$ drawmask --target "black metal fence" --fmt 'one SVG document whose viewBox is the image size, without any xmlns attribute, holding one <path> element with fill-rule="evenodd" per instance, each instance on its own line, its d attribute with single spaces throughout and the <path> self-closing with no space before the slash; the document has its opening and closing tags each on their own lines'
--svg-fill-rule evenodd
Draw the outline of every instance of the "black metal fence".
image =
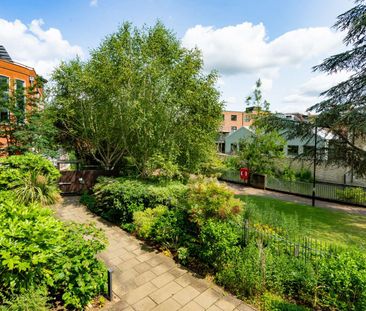
<svg viewBox="0 0 366 311">
<path fill-rule="evenodd" d="M 306 237 L 292 238 L 292 239 L 281 236 L 275 233 L 271 233 L 249 225 L 249 222 L 246 220 L 243 227 L 244 245 L 248 244 L 253 240 L 265 247 L 271 246 L 277 253 L 297 257 L 306 260 L 321 256 L 333 256 L 339 253 L 343 248 L 337 245 L 332 244 L 317 240 Z"/>
<path fill-rule="evenodd" d="M 355 204 L 359 205 L 366 206 L 366 193 L 365 188 L 346 185 L 335 184 L 329 183 L 317 182 L 315 186 L 315 197 L 319 199 L 331 200 L 332 201 L 350 204 Z M 287 181 L 272 177 L 267 177 L 266 182 L 266 189 L 279 191 L 310 197 L 312 196 L 313 187 L 312 183 L 307 182 L 295 181 Z"/>
<path fill-rule="evenodd" d="M 366 206 L 366 188 L 348 185 L 336 184 L 321 182 L 317 181 L 315 188 L 315 197 L 318 199 L 332 200 L 331 201 L 349 204 L 354 204 L 362 206 Z M 266 177 L 263 189 L 273 190 L 308 197 L 312 197 L 313 184 L 308 182 L 292 181 L 283 180 L 275 177 Z M 243 184 L 238 171 L 231 170 L 223 173 L 220 179 L 231 182 L 239 183 Z"/>
</svg>

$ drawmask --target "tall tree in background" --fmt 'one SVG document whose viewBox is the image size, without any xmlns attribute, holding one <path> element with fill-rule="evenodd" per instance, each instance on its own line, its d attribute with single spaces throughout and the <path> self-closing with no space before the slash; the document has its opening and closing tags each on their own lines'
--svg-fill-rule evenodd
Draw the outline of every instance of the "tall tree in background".
<svg viewBox="0 0 366 311">
<path fill-rule="evenodd" d="M 59 119 L 58 123 L 63 143 L 67 142 L 70 148 L 77 149 L 79 155 L 89 155 L 108 169 L 114 169 L 122 160 L 130 162 L 141 175 L 147 175 L 153 164 L 164 162 L 192 171 L 198 170 L 201 165 L 215 149 L 215 140 L 221 119 L 222 104 L 219 99 L 219 93 L 214 87 L 217 77 L 215 73 L 204 74 L 202 58 L 199 51 L 183 49 L 174 34 L 159 23 L 152 27 L 135 28 L 126 22 L 117 32 L 107 37 L 98 48 L 92 51 L 90 60 L 83 62 L 77 59 L 61 65 L 54 73 L 53 105 L 58 112 Z"/>
<path fill-rule="evenodd" d="M 247 105 L 254 108 L 254 112 L 253 117 L 255 121 L 251 127 L 253 131 L 253 135 L 240 141 L 239 162 L 250 169 L 252 173 L 258 173 L 270 175 L 273 174 L 278 167 L 278 159 L 284 158 L 284 146 L 285 142 L 276 129 L 268 130 L 266 123 L 263 121 L 269 113 L 270 103 L 263 98 L 261 87 L 262 85 L 260 78 L 256 82 L 254 92 L 246 98 Z"/>
<path fill-rule="evenodd" d="M 314 70 L 325 72 L 331 74 L 341 71 L 348 71 L 352 74 L 349 79 L 337 85 L 322 93 L 321 95 L 327 98 L 308 110 L 318 113 L 315 125 L 329 129 L 335 137 L 335 142 L 331 146 L 332 157 L 328 160 L 338 165 L 353 167 L 354 171 L 359 175 L 366 176 L 366 153 L 364 149 L 366 142 L 365 140 L 366 136 L 366 6 L 364 0 L 357 0 L 356 6 L 338 17 L 334 27 L 341 31 L 346 31 L 346 35 L 343 43 L 352 48 L 347 51 L 330 57 L 324 60 L 322 64 L 314 67 Z"/>
</svg>

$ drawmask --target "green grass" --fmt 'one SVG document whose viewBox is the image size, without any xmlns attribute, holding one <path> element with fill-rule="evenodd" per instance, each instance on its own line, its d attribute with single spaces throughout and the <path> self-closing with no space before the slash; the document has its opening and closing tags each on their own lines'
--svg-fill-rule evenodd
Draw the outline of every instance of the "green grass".
<svg viewBox="0 0 366 311">
<path fill-rule="evenodd" d="M 289 233 L 302 237 L 308 237 L 322 241 L 345 246 L 355 246 L 366 250 L 366 216 L 336 211 L 328 209 L 299 204 L 266 197 L 255 196 L 237 195 L 240 199 L 247 203 L 247 207 L 251 214 L 251 219 L 256 222 L 263 223 L 275 226 L 280 226 L 288 229 Z"/>
</svg>

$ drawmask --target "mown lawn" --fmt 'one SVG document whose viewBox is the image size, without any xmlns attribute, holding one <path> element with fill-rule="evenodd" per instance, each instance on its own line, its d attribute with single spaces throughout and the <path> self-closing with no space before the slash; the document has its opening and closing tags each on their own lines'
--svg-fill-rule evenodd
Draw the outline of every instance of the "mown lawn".
<svg viewBox="0 0 366 311">
<path fill-rule="evenodd" d="M 360 247 L 366 250 L 366 216 L 336 211 L 328 209 L 294 203 L 272 198 L 248 195 L 238 195 L 238 197 L 247 203 L 248 208 L 251 212 L 253 220 L 262 223 L 273 225 L 287 226 L 295 235 L 304 236 L 326 242 L 330 242 L 335 244 Z"/>
</svg>

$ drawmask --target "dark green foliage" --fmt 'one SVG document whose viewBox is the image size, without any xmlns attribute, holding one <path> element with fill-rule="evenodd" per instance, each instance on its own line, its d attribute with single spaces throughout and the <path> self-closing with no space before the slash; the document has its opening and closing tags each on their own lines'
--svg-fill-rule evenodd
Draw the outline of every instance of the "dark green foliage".
<svg viewBox="0 0 366 311">
<path fill-rule="evenodd" d="M 264 311 L 307 311 L 311 310 L 307 308 L 302 306 L 287 302 L 286 300 L 279 296 L 269 293 L 265 293 L 262 298 L 262 307 Z"/>
<path fill-rule="evenodd" d="M 366 197 L 366 193 L 364 189 L 359 187 L 346 187 L 345 189 L 341 190 L 337 190 L 336 193 L 338 199 L 348 202 L 350 201 L 356 203 L 361 203 L 365 202 Z"/>
<path fill-rule="evenodd" d="M 125 224 L 132 223 L 133 217 L 133 213 L 137 211 L 142 211 L 147 208 L 152 208 L 159 204 L 165 205 L 169 207 L 177 205 L 179 200 L 183 197 L 186 190 L 185 186 L 179 183 L 174 182 L 165 184 L 153 183 L 146 182 L 139 180 L 116 179 L 106 178 L 102 178 L 99 183 L 95 186 L 94 191 L 95 203 L 91 210 L 114 222 L 120 224 Z"/>
<path fill-rule="evenodd" d="M 199 51 L 183 48 L 173 32 L 169 30 L 159 21 L 154 26 L 138 28 L 126 22 L 114 33 L 105 38 L 98 48 L 93 50 L 89 59 L 83 63 L 79 58 L 60 65 L 54 72 L 53 105 L 59 117 L 58 123 L 62 140 L 69 149 L 76 149 L 85 156 L 93 158 L 107 169 L 113 169 L 125 161 L 129 163 L 136 173 L 144 177 L 159 176 L 169 178 L 179 175 L 179 171 L 199 171 L 208 157 L 215 153 L 215 140 L 221 120 L 222 104 L 215 86 L 217 76 L 216 72 L 205 73 L 203 69 L 203 60 Z"/>
<path fill-rule="evenodd" d="M 54 218 L 51 210 L 34 204 L 26 206 L 13 201 L 14 194 L 1 192 L 0 197 L 0 279 L 0 305 L 2 300 L 8 301 L 12 295 L 23 294 L 33 288 L 46 288 L 51 299 L 58 298 L 67 306 L 74 309 L 81 309 L 94 297 L 105 290 L 106 283 L 106 267 L 96 259 L 95 255 L 105 248 L 105 238 L 100 231 L 89 225 L 65 224 Z"/>
<path fill-rule="evenodd" d="M 46 177 L 50 183 L 54 183 L 59 179 L 60 175 L 59 171 L 54 167 L 50 161 L 41 156 L 30 153 L 23 155 L 15 155 L 0 159 L 0 190 L 9 190 L 14 188 L 23 183 L 24 178 L 31 173 L 35 172 Z"/>
</svg>

